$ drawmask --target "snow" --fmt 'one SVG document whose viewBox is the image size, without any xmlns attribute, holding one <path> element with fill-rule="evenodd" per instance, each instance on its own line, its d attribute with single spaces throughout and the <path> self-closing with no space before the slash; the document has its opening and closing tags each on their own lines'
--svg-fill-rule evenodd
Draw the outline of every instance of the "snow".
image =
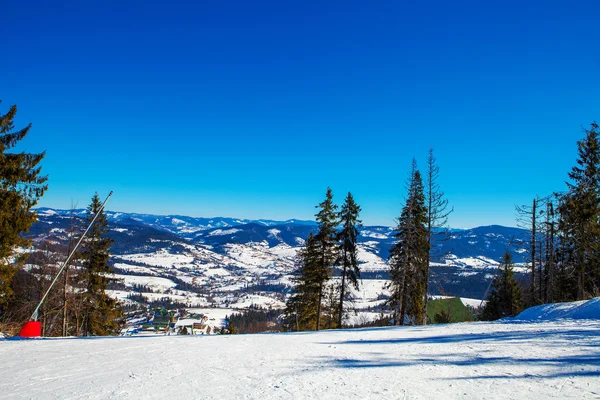
<svg viewBox="0 0 600 400">
<path fill-rule="evenodd" d="M 166 278 L 151 276 L 144 276 L 128 275 L 114 274 L 112 277 L 116 279 L 122 280 L 126 286 L 131 286 L 135 284 L 147 286 L 152 288 L 156 290 L 165 291 L 176 286 L 177 284 L 170 280 Z"/>
<path fill-rule="evenodd" d="M 352 288 L 349 289 L 354 297 L 353 306 L 357 308 L 366 308 L 370 306 L 373 307 L 381 304 L 386 301 L 384 298 L 378 299 L 382 295 L 389 296 L 390 292 L 385 287 L 389 282 L 388 280 L 376 279 L 371 279 L 367 280 L 359 280 L 359 289 L 357 292 Z"/>
<path fill-rule="evenodd" d="M 469 306 L 474 308 L 478 308 L 483 305 L 485 305 L 486 301 L 482 301 L 481 299 L 465 298 L 461 297 L 460 299 L 462 303 L 466 306 Z M 430 296 L 431 298 L 436 299 L 441 299 L 454 298 L 454 296 L 432 295 L 434 296 Z"/>
<path fill-rule="evenodd" d="M 390 268 L 383 259 L 375 253 L 375 250 L 369 245 L 372 243 L 377 243 L 375 242 L 366 242 L 358 245 L 358 258 L 360 263 L 360 267 L 362 271 L 371 271 L 386 270 Z"/>
<path fill-rule="evenodd" d="M 38 210 L 36 211 L 38 215 L 42 215 L 49 216 L 56 215 L 58 214 L 55 210 L 49 209 L 45 209 L 47 210 Z"/>
<path fill-rule="evenodd" d="M 141 273 L 151 275 L 155 275 L 156 273 L 149 268 L 140 266 L 131 265 L 124 263 L 115 263 L 114 266 L 119 269 L 125 271 L 127 271 L 140 274 Z"/>
<path fill-rule="evenodd" d="M 484 300 L 483 302 L 481 299 L 465 298 L 461 297 L 460 299 L 462 303 L 466 306 L 475 307 L 473 308 L 478 308 L 483 305 L 485 305 L 486 301 Z"/>
<path fill-rule="evenodd" d="M 242 231 L 239 229 L 231 228 L 233 229 L 228 229 L 224 230 L 220 229 L 217 229 L 213 231 L 208 233 L 208 236 L 219 236 L 230 235 Z"/>
<path fill-rule="evenodd" d="M 285 304 L 281 301 L 267 296 L 255 294 L 246 294 L 236 299 L 238 300 L 230 304 L 232 307 L 241 308 L 248 308 L 251 306 L 260 306 L 264 308 L 281 309 L 285 308 Z"/>
<path fill-rule="evenodd" d="M 582 301 L 567 303 L 562 303 L 548 304 L 532 307 L 524 311 L 515 317 L 514 320 L 539 321 L 544 321 L 560 319 L 600 319 L 600 297 L 586 301 Z"/>
<path fill-rule="evenodd" d="M 364 311 L 359 311 L 357 312 L 349 313 L 346 317 L 344 323 L 348 325 L 363 325 L 374 321 L 381 318 L 381 313 L 372 312 Z"/>
<path fill-rule="evenodd" d="M 105 293 L 109 296 L 118 300 L 123 303 L 131 303 L 131 302 L 127 297 L 133 293 L 129 291 L 115 290 L 106 290 Z"/>
<path fill-rule="evenodd" d="M 142 292 L 141 295 L 145 297 L 150 301 L 162 300 L 162 299 L 166 298 L 193 306 L 207 306 L 207 300 L 201 295 L 192 292 L 180 290 L 174 290 L 173 293 L 158 293 Z M 126 303 L 130 303 L 133 302 L 126 297 L 133 293 L 129 291 L 113 290 L 106 290 L 106 292 L 109 296 L 119 300 L 120 301 Z"/>
<path fill-rule="evenodd" d="M 472 399 L 537 398 L 583 399 L 600 397 L 600 320 L 558 320 L 542 322 L 511 322 L 450 324 L 421 327 L 397 327 L 281 334 L 206 336 L 159 336 L 75 339 L 0 340 L 0 353 L 4 373 L 0 382 L 0 392 L 8 399 L 26 398 L 157 399 L 166 397 L 215 399 L 254 398 L 278 399 L 309 398 L 354 399 L 375 398 L 437 399 L 458 398 Z"/>
<path fill-rule="evenodd" d="M 297 253 L 300 248 L 298 247 L 292 247 L 284 243 L 283 243 L 269 249 L 269 251 L 277 256 L 287 258 L 293 261 L 297 255 Z"/>
<path fill-rule="evenodd" d="M 222 268 L 217 267 L 215 268 L 210 268 L 203 272 L 207 276 L 229 276 L 230 274 L 228 271 Z"/>
<path fill-rule="evenodd" d="M 123 255 L 119 256 L 121 259 L 133 262 L 143 263 L 147 265 L 165 267 L 171 267 L 174 265 L 189 265 L 195 259 L 192 257 L 187 255 L 177 254 L 170 254 L 165 250 L 161 250 L 154 253 L 144 253 Z"/>
<path fill-rule="evenodd" d="M 270 237 L 281 240 L 279 236 L 279 235 L 281 232 L 280 230 L 273 228 L 274 229 L 270 229 L 266 232 L 268 232 Z"/>
<path fill-rule="evenodd" d="M 202 314 L 208 318 L 206 323 L 211 326 L 222 327 L 225 325 L 225 318 L 238 311 L 228 308 L 190 308 L 186 310 L 191 313 Z"/>
<path fill-rule="evenodd" d="M 385 235 L 380 233 L 368 230 L 362 230 L 360 233 L 361 236 L 365 237 L 369 237 L 379 239 L 386 239 L 389 237 Z"/>
</svg>

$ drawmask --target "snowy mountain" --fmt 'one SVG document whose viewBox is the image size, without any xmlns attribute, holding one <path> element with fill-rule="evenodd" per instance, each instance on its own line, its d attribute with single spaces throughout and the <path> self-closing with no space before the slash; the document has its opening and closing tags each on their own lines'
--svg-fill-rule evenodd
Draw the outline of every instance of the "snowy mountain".
<svg viewBox="0 0 600 400">
<path fill-rule="evenodd" d="M 123 222 L 127 223 L 128 220 L 135 221 L 147 226 L 160 230 L 176 234 L 185 238 L 193 238 L 194 235 L 205 230 L 220 229 L 253 223 L 262 226 L 285 225 L 316 225 L 313 221 L 296 220 L 280 221 L 267 220 L 263 219 L 255 220 L 221 217 L 208 218 L 173 215 L 164 216 L 149 214 L 127 213 L 107 211 L 105 213 L 109 221 L 117 225 Z M 37 212 L 39 216 L 46 216 L 51 217 L 55 216 L 64 217 L 68 217 L 72 215 L 80 217 L 85 217 L 88 213 L 87 209 L 63 210 L 47 208 L 37 208 Z"/>
<path fill-rule="evenodd" d="M 150 299 L 165 296 L 177 301 L 196 306 L 244 307 L 253 304 L 281 307 L 291 284 L 291 277 L 295 267 L 295 255 L 310 232 L 316 232 L 315 222 L 294 220 L 283 221 L 235 219 L 222 217 L 200 218 L 181 216 L 163 216 L 107 211 L 111 236 L 114 240 L 112 263 L 123 283 L 113 294 L 123 300 L 133 292 L 133 287 L 149 289 L 142 294 Z M 519 229 L 499 226 L 489 226 L 463 230 L 451 230 L 447 235 L 437 234 L 434 242 L 436 258 L 431 271 L 431 293 L 471 298 L 482 298 L 496 269 L 500 258 L 512 240 L 515 262 L 525 262 L 525 254 L 515 246 L 523 245 L 527 232 Z M 385 286 L 388 275 L 387 257 L 394 240 L 394 228 L 382 226 L 364 226 L 359 237 L 359 257 L 361 264 L 363 283 L 361 289 L 355 294 L 359 308 L 374 309 L 384 301 L 387 294 Z M 37 210 L 39 220 L 27 234 L 37 242 L 67 243 L 69 229 L 80 232 L 85 224 L 86 210 L 58 210 L 43 208 Z"/>
</svg>

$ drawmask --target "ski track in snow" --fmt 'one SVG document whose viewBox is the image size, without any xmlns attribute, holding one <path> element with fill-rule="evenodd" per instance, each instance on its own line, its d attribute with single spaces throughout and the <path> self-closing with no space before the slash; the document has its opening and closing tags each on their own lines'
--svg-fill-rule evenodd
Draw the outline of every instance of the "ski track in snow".
<svg viewBox="0 0 600 400">
<path fill-rule="evenodd" d="M 382 398 L 407 399 L 478 399 L 547 398 L 574 399 L 599 398 L 600 392 L 600 320 L 560 320 L 548 322 L 524 322 L 468 323 L 419 327 L 373 328 L 350 330 L 277 334 L 218 336 L 162 336 L 68 339 L 0 340 L 0 357 L 3 367 L 0 389 L 3 399 L 156 399 L 160 398 L 249 399 L 343 398 L 348 399 Z"/>
</svg>

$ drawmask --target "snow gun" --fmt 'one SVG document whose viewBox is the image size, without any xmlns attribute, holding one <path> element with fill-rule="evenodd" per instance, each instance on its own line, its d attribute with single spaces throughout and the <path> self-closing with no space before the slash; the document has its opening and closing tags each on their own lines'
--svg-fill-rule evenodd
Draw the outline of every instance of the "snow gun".
<svg viewBox="0 0 600 400">
<path fill-rule="evenodd" d="M 38 312 L 49 293 L 68 264 L 90 229 L 92 227 L 98 216 L 104 209 L 105 205 L 112 195 L 112 190 L 102 204 L 100 208 L 95 214 L 92 220 L 69 255 L 62 265 L 53 281 L 41 299 L 28 321 L 23 326 L 18 336 L 24 338 L 33 338 L 41 336 L 41 322 L 38 321 Z"/>
</svg>

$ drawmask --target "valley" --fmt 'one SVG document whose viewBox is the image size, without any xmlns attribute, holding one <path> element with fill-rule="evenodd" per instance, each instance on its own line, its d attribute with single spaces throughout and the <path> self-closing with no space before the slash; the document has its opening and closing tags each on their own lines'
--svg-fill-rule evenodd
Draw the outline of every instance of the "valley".
<svg viewBox="0 0 600 400">
<path fill-rule="evenodd" d="M 110 230 L 109 236 L 113 239 L 111 262 L 118 281 L 111 286 L 110 294 L 125 304 L 134 305 L 143 302 L 165 301 L 179 307 L 204 309 L 206 315 L 217 314 L 216 326 L 222 325 L 223 310 L 241 310 L 250 308 L 283 309 L 292 286 L 296 263 L 296 252 L 303 246 L 308 233 L 317 231 L 314 222 L 293 220 L 283 221 L 258 220 L 254 221 L 229 218 L 200 218 L 123 213 L 106 211 Z M 526 255 L 518 246 L 522 246 L 526 231 L 497 225 L 466 230 L 451 230 L 445 234 L 439 233 L 434 242 L 436 258 L 431 268 L 430 295 L 463 297 L 470 306 L 476 305 L 483 297 L 496 271 L 500 257 L 511 241 L 516 263 L 525 263 Z M 353 301 L 347 317 L 347 323 L 355 324 L 375 319 L 387 310 L 383 306 L 390 293 L 386 290 L 389 274 L 386 261 L 394 238 L 394 228 L 379 226 L 366 226 L 361 228 L 359 238 L 359 259 L 362 278 L 359 289 L 351 294 Z M 38 210 L 39 220 L 28 233 L 38 247 L 45 242 L 65 249 L 71 230 L 76 237 L 78 227 L 83 225 L 87 210 L 58 210 L 43 208 Z M 517 274 L 525 278 L 526 267 L 517 267 Z"/>
</svg>

